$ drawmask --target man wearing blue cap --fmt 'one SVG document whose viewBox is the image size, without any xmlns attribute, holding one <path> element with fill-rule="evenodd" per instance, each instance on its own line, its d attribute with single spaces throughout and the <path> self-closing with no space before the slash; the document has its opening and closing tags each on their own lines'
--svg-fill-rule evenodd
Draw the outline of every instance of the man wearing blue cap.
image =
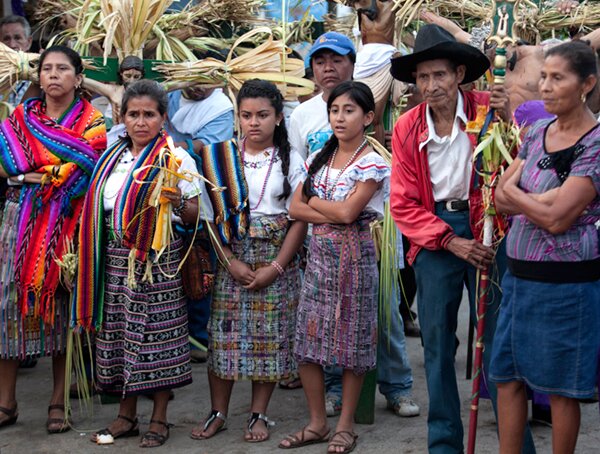
<svg viewBox="0 0 600 454">
<path fill-rule="evenodd" d="M 356 51 L 350 39 L 343 35 L 335 32 L 327 32 L 319 37 L 315 42 L 306 58 L 313 72 L 316 83 L 321 89 L 322 93 L 303 103 L 294 110 L 290 118 L 289 137 L 292 150 L 297 152 L 305 159 L 311 154 L 321 149 L 332 133 L 328 119 L 326 102 L 332 90 L 343 81 L 351 80 L 356 56 Z"/>
</svg>

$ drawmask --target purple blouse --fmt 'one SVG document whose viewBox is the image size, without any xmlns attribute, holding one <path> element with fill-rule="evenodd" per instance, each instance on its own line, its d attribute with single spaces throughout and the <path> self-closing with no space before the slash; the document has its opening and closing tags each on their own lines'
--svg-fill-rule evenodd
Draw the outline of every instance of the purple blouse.
<svg viewBox="0 0 600 454">
<path fill-rule="evenodd" d="M 573 176 L 590 177 L 598 195 L 565 233 L 555 235 L 534 224 L 523 215 L 512 216 L 511 226 L 507 238 L 507 253 L 510 258 L 527 261 L 574 262 L 592 260 L 600 257 L 599 243 L 600 209 L 600 124 L 581 137 L 574 146 L 556 153 L 547 153 L 545 149 L 545 139 L 547 128 L 555 119 L 537 121 L 529 130 L 517 156 L 526 162 L 518 185 L 527 193 L 544 193 L 551 189 L 561 186 L 561 177 Z M 570 172 L 555 170 L 562 167 L 555 163 L 565 157 L 565 153 L 573 153 L 574 159 L 570 166 Z"/>
</svg>

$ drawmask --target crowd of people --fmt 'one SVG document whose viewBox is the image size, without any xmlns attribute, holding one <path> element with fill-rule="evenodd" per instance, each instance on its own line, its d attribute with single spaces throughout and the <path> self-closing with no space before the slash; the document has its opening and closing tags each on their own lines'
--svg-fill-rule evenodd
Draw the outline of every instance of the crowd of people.
<svg viewBox="0 0 600 454">
<path fill-rule="evenodd" d="M 189 434 L 194 441 L 211 438 L 226 429 L 231 395 L 236 381 L 251 380 L 250 411 L 243 440 L 254 443 L 270 440 L 269 402 L 277 383 L 303 387 L 309 422 L 277 444 L 282 450 L 327 442 L 327 453 L 349 453 L 358 445 L 354 417 L 366 372 L 377 368 L 377 382 L 390 410 L 402 417 L 419 416 L 420 407 L 412 398 L 413 383 L 400 307 L 416 329 L 410 305 L 416 293 L 428 396 L 428 452 L 444 454 L 463 452 L 463 428 L 455 368 L 458 313 L 465 288 L 471 308 L 475 306 L 478 269 L 503 279 L 489 293 L 482 373 L 497 416 L 500 453 L 536 452 L 527 423 L 527 388 L 550 397 L 553 452 L 574 453 L 580 424 L 580 401 L 597 398 L 600 343 L 600 130 L 594 98 L 598 92 L 598 56 L 588 43 L 576 40 L 544 48 L 536 90 L 526 99 L 513 98 L 504 86 L 491 84 L 484 92 L 472 88 L 490 68 L 489 57 L 447 23 L 431 15 L 417 33 L 412 53 L 399 53 L 385 33 L 363 31 L 364 46 L 358 51 L 347 36 L 329 31 L 316 39 L 305 60 L 319 91 L 285 117 L 286 100 L 275 84 L 258 78 L 244 82 L 233 104 L 220 88 L 191 87 L 169 93 L 157 82 L 145 79 L 141 61 L 128 56 L 121 68 L 124 85 L 113 93 L 110 134 L 104 118 L 82 89 L 102 88 L 84 78 L 82 58 L 71 48 L 55 44 L 40 54 L 37 83 L 18 83 L 9 100 L 17 108 L 0 126 L 0 176 L 8 182 L 0 222 L 0 431 L 19 420 L 16 390 L 19 365 L 42 356 L 52 357 L 53 379 L 46 429 L 50 434 L 68 431 L 71 423 L 65 405 L 67 340 L 85 329 L 94 333 L 88 376 L 96 391 L 117 397 L 119 406 L 115 419 L 90 437 L 98 445 L 141 434 L 137 413 L 137 397 L 149 394 L 153 400 L 152 416 L 138 446 L 146 448 L 162 446 L 169 438 L 168 406 L 172 390 L 192 383 L 191 361 L 207 361 L 211 411 Z M 494 248 L 482 245 L 481 180 L 472 156 L 480 134 L 465 127 L 492 109 L 497 120 L 529 126 L 495 190 L 495 209 L 509 221 L 506 237 Z M 385 217 L 387 205 L 400 235 L 403 293 L 393 295 L 391 324 L 378 327 L 379 265 L 371 224 Z M 414 88 L 413 107 L 404 112 L 390 131 L 391 165 L 366 136 L 381 125 L 381 110 L 371 76 L 382 72 Z M 0 39 L 15 50 L 27 50 L 31 42 L 29 25 L 21 17 L 0 20 Z M 185 251 L 200 247 L 205 266 L 183 279 Z M 76 273 L 69 279 L 58 262 L 75 253 Z M 164 249 L 155 244 L 165 228 L 173 224 L 173 238 Z M 327 419 L 339 415 L 334 428 Z"/>
</svg>

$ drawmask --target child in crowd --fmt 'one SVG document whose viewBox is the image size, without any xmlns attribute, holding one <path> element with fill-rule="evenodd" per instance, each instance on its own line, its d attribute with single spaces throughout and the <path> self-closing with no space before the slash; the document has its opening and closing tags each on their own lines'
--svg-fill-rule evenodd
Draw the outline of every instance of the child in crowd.
<svg viewBox="0 0 600 454">
<path fill-rule="evenodd" d="M 357 436 L 353 431 L 353 418 L 365 373 L 376 366 L 378 274 L 375 248 L 369 225 L 374 219 L 383 217 L 383 202 L 389 191 L 390 168 L 383 158 L 370 147 L 365 137 L 365 131 L 373 121 L 375 104 L 371 91 L 364 83 L 350 81 L 339 84 L 330 95 L 327 105 L 333 135 L 320 152 L 310 156 L 304 166 L 304 184 L 297 187 L 290 210 L 290 217 L 313 224 L 306 271 L 297 314 L 296 339 L 294 350 L 310 414 L 309 424 L 299 432 L 284 439 L 279 446 L 284 449 L 327 441 L 330 430 L 326 421 L 323 366 L 339 366 L 344 369 L 342 381 L 342 412 L 333 436 L 329 440 L 328 453 L 351 452 L 356 445 Z"/>
<path fill-rule="evenodd" d="M 245 440 L 249 442 L 261 442 L 268 439 L 270 422 L 266 415 L 270 397 L 277 382 L 297 371 L 292 349 L 294 340 L 295 314 L 301 285 L 299 263 L 297 252 L 306 235 L 306 223 L 288 219 L 288 210 L 292 193 L 291 188 L 297 186 L 302 160 L 298 154 L 291 154 L 283 114 L 283 97 L 274 84 L 259 80 L 250 80 L 243 85 L 237 97 L 237 102 L 241 132 L 240 151 L 249 192 L 250 224 L 247 235 L 241 240 L 233 240 L 232 244 L 222 247 L 221 263 L 216 276 L 209 323 L 208 370 L 212 409 L 206 420 L 193 430 L 191 436 L 195 439 L 206 439 L 225 429 L 229 403 L 234 382 L 243 379 L 252 380 L 252 399 Z"/>
</svg>

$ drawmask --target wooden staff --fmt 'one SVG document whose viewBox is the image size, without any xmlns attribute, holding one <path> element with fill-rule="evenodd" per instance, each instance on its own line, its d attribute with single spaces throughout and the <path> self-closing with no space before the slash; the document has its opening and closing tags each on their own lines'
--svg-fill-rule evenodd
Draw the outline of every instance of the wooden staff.
<svg viewBox="0 0 600 454">
<path fill-rule="evenodd" d="M 489 267 L 478 273 L 477 335 L 476 339 L 475 358 L 473 368 L 473 380 L 467 453 L 474 454 L 477 426 L 479 398 L 481 379 L 483 372 L 483 359 L 485 324 L 485 318 L 490 288 L 490 276 Z M 514 33 L 515 16 L 522 0 L 492 1 L 492 10 L 494 14 L 492 36 L 487 40 L 497 44 L 493 73 L 494 77 L 494 84 L 504 85 L 506 70 L 506 46 L 515 42 Z M 484 246 L 491 247 L 493 243 L 495 210 L 492 194 L 494 179 L 484 177 L 485 184 L 482 190 L 484 208 L 483 241 Z M 494 116 L 494 111 L 490 110 L 481 137 L 485 132 L 486 127 Z M 524 3 L 531 4 L 527 0 Z"/>
</svg>

